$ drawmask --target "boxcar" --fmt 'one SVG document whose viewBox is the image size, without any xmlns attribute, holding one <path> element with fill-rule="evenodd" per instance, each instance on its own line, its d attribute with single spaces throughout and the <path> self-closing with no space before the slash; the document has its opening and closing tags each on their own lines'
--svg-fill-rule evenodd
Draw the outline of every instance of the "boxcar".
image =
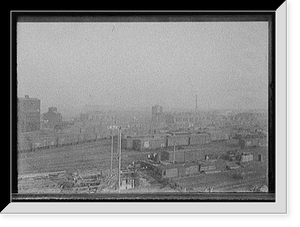
<svg viewBox="0 0 300 227">
<path fill-rule="evenodd" d="M 66 145 L 70 145 L 77 144 L 78 140 L 78 136 L 75 134 L 70 134 L 66 137 L 65 144 Z"/>
<path fill-rule="evenodd" d="M 31 139 L 32 143 L 32 149 L 35 150 L 39 149 L 44 148 L 47 146 L 47 138 L 40 137 L 36 137 Z"/>
<path fill-rule="evenodd" d="M 190 137 L 189 145 L 196 145 L 209 143 L 211 139 L 210 136 L 210 134 L 206 133 L 201 133 L 197 134 L 191 134 Z"/>
<path fill-rule="evenodd" d="M 50 148 L 57 146 L 57 138 L 53 136 L 54 137 L 48 137 L 47 140 L 47 147 Z"/>
<path fill-rule="evenodd" d="M 85 138 L 86 142 L 90 142 L 95 141 L 96 137 L 96 134 L 94 133 L 87 133 L 86 135 L 85 133 Z"/>
<path fill-rule="evenodd" d="M 128 150 L 134 149 L 133 148 L 133 144 L 134 138 L 125 138 L 123 139 L 122 140 L 122 147 L 123 147 Z"/>
<path fill-rule="evenodd" d="M 81 133 L 78 135 L 78 143 L 84 143 L 85 141 L 85 134 Z"/>
<path fill-rule="evenodd" d="M 57 145 L 60 146 L 65 146 L 67 141 L 65 140 L 67 140 L 67 136 L 65 135 L 59 135 L 57 138 Z"/>
<path fill-rule="evenodd" d="M 162 148 L 166 146 L 166 142 L 164 138 L 156 137 L 158 138 L 150 138 L 146 137 L 144 138 L 134 139 L 132 143 L 133 145 L 133 149 L 138 151 L 152 149 L 158 149 Z"/>
<path fill-rule="evenodd" d="M 160 157 L 161 161 L 171 162 L 175 161 L 175 163 L 181 163 L 185 162 L 185 152 L 180 150 L 176 151 L 175 150 L 175 155 L 174 153 L 173 151 L 162 151 Z M 174 155 L 175 156 L 175 160 L 174 157 Z"/>
<path fill-rule="evenodd" d="M 177 135 L 175 136 L 171 136 L 167 137 L 167 143 L 166 141 L 168 147 L 169 146 L 174 146 L 174 144 L 177 146 L 188 146 L 189 144 L 189 136 L 187 135 Z"/>
</svg>

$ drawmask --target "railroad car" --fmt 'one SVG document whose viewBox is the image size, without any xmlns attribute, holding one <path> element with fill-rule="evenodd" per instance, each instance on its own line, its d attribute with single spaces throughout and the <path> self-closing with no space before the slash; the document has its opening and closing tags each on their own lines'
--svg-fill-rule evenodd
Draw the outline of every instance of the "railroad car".
<svg viewBox="0 0 300 227">
<path fill-rule="evenodd" d="M 85 141 L 85 134 L 81 133 L 79 134 L 78 135 L 78 143 L 84 143 Z"/>
<path fill-rule="evenodd" d="M 68 135 L 65 140 L 64 143 L 66 145 L 73 145 L 78 143 L 78 136 L 75 134 L 68 134 Z"/>
<path fill-rule="evenodd" d="M 158 149 L 163 148 L 166 146 L 166 142 L 165 138 L 158 137 L 156 138 L 146 137 L 144 138 L 134 139 L 133 142 L 133 149 L 138 151 L 145 150 Z"/>
<path fill-rule="evenodd" d="M 211 139 L 212 141 L 219 140 L 228 140 L 229 138 L 229 133 L 219 130 L 211 130 L 213 131 L 209 131 L 210 135 L 211 135 Z"/>
<path fill-rule="evenodd" d="M 175 153 L 175 161 L 174 158 L 174 151 L 162 151 L 159 157 L 160 160 L 162 161 L 173 162 L 173 160 L 177 163 L 183 162 L 187 163 L 191 162 L 204 160 L 205 156 L 206 155 L 202 152 L 198 151 L 180 150 L 176 150 Z"/>
<path fill-rule="evenodd" d="M 85 136 L 85 141 L 88 142 L 92 142 L 96 140 L 96 134 L 94 133 L 86 133 Z"/>
<path fill-rule="evenodd" d="M 50 137 L 48 137 L 47 140 L 47 148 L 52 148 L 56 146 L 57 146 L 57 141 L 58 143 L 57 138 L 58 137 L 52 136 Z"/>
<path fill-rule="evenodd" d="M 154 172 L 159 178 L 172 178 L 183 177 L 201 173 L 200 172 L 200 170 L 199 163 L 193 162 L 195 163 L 189 163 L 165 164 L 155 164 L 144 162 L 143 165 L 147 169 Z"/>
<path fill-rule="evenodd" d="M 175 146 L 173 145 L 180 146 L 188 146 L 189 144 L 189 135 L 177 135 L 173 136 L 167 136 L 166 138 L 166 142 L 167 140 L 166 144 L 168 147 L 171 146 Z"/>
<path fill-rule="evenodd" d="M 67 135 L 59 135 L 57 138 L 57 144 L 60 148 L 60 146 L 64 146 L 68 144 L 66 144 L 67 142 Z"/>
<path fill-rule="evenodd" d="M 36 150 L 41 149 L 47 147 L 47 138 L 43 137 L 45 138 L 41 137 L 34 137 L 36 138 L 31 138 L 32 148 L 32 150 Z"/>
<path fill-rule="evenodd" d="M 208 133 L 196 133 L 198 134 L 194 133 L 196 134 L 191 134 L 189 138 L 189 145 L 194 145 L 205 144 L 211 142 L 210 134 Z"/>
<path fill-rule="evenodd" d="M 122 139 L 122 147 L 127 150 L 132 150 L 133 148 L 133 144 L 134 138 L 126 138 Z"/>
</svg>

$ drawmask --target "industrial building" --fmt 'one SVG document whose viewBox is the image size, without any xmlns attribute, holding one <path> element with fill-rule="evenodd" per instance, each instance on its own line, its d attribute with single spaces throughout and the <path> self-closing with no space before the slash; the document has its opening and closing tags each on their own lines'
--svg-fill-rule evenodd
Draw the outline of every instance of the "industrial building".
<svg viewBox="0 0 300 227">
<path fill-rule="evenodd" d="M 162 129 L 166 126 L 164 117 L 163 112 L 163 107 L 159 105 L 154 105 L 156 106 L 152 106 L 151 119 L 150 133 L 153 134 L 157 134 Z"/>
<path fill-rule="evenodd" d="M 40 100 L 36 98 L 29 98 L 29 95 L 25 95 L 25 98 L 18 98 L 18 127 L 19 131 L 24 132 L 28 132 L 40 130 Z"/>
<path fill-rule="evenodd" d="M 44 123 L 43 127 L 46 128 L 54 128 L 62 125 L 62 115 L 59 113 L 58 112 L 56 107 L 49 107 L 47 112 L 43 114 L 43 119 Z"/>
</svg>

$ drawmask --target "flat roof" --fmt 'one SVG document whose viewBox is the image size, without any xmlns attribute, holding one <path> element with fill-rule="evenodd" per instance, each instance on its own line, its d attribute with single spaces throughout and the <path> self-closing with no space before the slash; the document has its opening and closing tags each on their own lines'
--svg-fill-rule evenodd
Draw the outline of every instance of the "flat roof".
<svg viewBox="0 0 300 227">
<path fill-rule="evenodd" d="M 18 97 L 19 100 L 38 100 L 41 101 L 37 98 L 28 98 L 22 97 Z"/>
</svg>

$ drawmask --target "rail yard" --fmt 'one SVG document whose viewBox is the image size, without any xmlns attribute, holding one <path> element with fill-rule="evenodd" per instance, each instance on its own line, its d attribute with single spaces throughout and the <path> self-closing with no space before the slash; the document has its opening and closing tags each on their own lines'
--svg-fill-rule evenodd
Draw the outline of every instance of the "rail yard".
<svg viewBox="0 0 300 227">
<path fill-rule="evenodd" d="M 122 148 L 122 174 L 128 173 L 124 178 L 124 185 L 121 189 L 122 192 L 129 192 L 182 191 L 217 192 L 240 191 L 252 191 L 260 186 L 268 184 L 267 175 L 267 146 L 257 146 L 241 147 L 240 143 L 227 140 L 207 141 L 196 144 L 189 145 L 186 139 L 177 140 L 178 145 L 181 140 L 184 145 L 172 146 L 173 141 L 167 146 L 156 146 L 160 143 L 153 143 L 155 147 L 147 147 L 151 144 L 145 137 L 137 140 L 145 142 L 147 149 L 141 147 L 141 142 L 135 146 Z M 18 153 L 18 180 L 20 193 L 69 193 L 116 193 L 116 188 L 118 165 L 118 142 L 114 140 L 113 168 L 110 173 L 111 155 L 111 138 L 99 140 L 65 146 L 60 146 L 32 151 L 23 151 Z M 252 159 L 242 161 L 241 156 L 251 154 Z M 172 169 L 172 172 L 158 174 L 158 170 L 162 171 L 166 169 Z M 151 164 L 154 169 L 144 167 Z"/>
</svg>

